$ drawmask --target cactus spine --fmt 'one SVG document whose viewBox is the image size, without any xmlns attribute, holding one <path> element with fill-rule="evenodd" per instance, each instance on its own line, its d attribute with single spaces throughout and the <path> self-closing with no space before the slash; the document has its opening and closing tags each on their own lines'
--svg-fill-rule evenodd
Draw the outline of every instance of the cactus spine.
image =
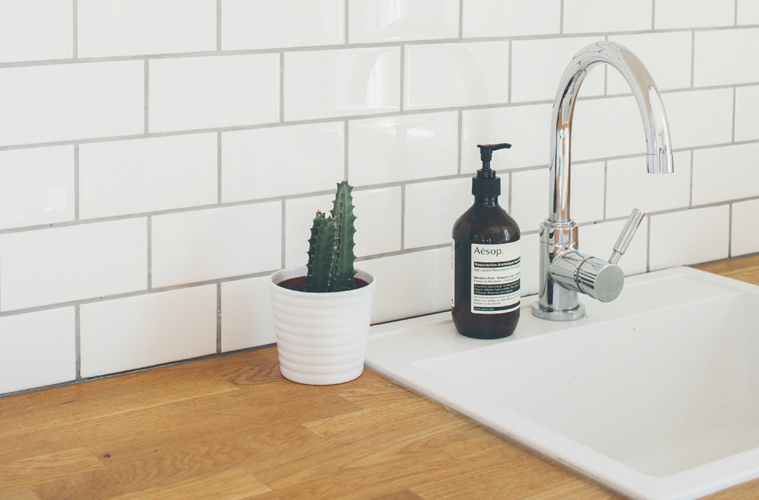
<svg viewBox="0 0 759 500">
<path fill-rule="evenodd" d="M 309 241 L 307 285 L 306 292 L 333 292 L 353 289 L 355 272 L 354 265 L 354 222 L 356 217 L 353 213 L 352 194 L 352 187 L 345 181 L 337 185 L 337 191 L 333 206 L 329 217 L 318 210 L 314 219 Z"/>
</svg>

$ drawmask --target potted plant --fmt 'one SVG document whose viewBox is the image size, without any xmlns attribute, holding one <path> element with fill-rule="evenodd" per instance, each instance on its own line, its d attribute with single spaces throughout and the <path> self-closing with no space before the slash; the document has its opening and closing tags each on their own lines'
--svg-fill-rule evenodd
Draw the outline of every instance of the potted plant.
<svg viewBox="0 0 759 500">
<path fill-rule="evenodd" d="M 313 385 L 327 385 L 347 382 L 360 376 L 363 370 L 376 280 L 370 274 L 354 268 L 354 220 L 352 197 L 352 187 L 345 181 L 338 184 L 333 208 L 329 216 L 317 210 L 309 241 L 308 262 L 306 266 L 281 270 L 272 275 L 270 287 L 273 315 L 281 372 L 284 377 L 295 382 Z"/>
</svg>

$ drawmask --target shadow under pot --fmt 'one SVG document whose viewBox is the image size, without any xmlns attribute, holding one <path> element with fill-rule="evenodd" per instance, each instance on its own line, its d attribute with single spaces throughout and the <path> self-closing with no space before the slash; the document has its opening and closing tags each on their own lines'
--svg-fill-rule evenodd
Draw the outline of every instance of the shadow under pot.
<svg viewBox="0 0 759 500">
<path fill-rule="evenodd" d="M 358 378 L 363 371 L 376 282 L 371 274 L 357 269 L 354 281 L 357 287 L 352 290 L 322 293 L 304 291 L 307 266 L 277 271 L 272 275 L 269 287 L 281 374 L 287 379 L 298 383 L 312 385 L 330 385 L 344 383 Z"/>
</svg>

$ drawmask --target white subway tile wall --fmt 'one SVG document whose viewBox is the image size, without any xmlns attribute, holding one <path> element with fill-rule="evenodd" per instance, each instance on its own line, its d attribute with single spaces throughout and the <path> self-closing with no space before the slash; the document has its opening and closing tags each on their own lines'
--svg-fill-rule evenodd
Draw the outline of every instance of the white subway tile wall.
<svg viewBox="0 0 759 500">
<path fill-rule="evenodd" d="M 503 179 L 502 202 L 522 227 L 523 293 L 537 292 L 537 226 L 547 213 L 550 112 L 559 78 L 573 55 L 588 43 L 609 39 L 629 47 L 650 70 L 663 96 L 675 150 L 675 175 L 645 175 L 645 144 L 639 111 L 626 82 L 611 68 L 595 67 L 585 79 L 575 111 L 571 210 L 580 225 L 581 249 L 605 257 L 633 206 L 649 212 L 621 264 L 627 275 L 759 252 L 756 227 L 759 222 L 759 3 L 754 0 L 298 0 L 144 0 L 109 2 L 98 0 L 5 0 L 0 7 L 0 394 L 274 342 L 267 292 L 269 274 L 284 266 L 304 266 L 310 225 L 316 210 L 329 211 L 335 184 L 346 178 L 355 186 L 358 266 L 376 274 L 378 284 L 373 322 L 380 322 L 445 310 L 450 304 L 450 225 L 472 203 L 469 178 L 480 165 L 477 143 L 510 142 L 514 148 L 495 152 L 492 165 Z"/>
</svg>

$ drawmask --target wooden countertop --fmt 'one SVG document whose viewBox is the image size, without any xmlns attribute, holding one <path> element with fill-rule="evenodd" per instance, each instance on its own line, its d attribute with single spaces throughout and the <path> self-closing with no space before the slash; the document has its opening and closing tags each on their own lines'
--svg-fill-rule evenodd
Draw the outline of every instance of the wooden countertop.
<svg viewBox="0 0 759 500">
<path fill-rule="evenodd" d="M 0 402 L 0 500 L 129 499 L 198 498 L 218 500 L 245 499 L 373 499 L 377 500 L 448 499 L 610 499 L 619 497 L 603 487 L 485 430 L 476 424 L 367 370 L 359 379 L 343 385 L 322 387 L 301 386 L 282 379 L 274 347 L 2 398 Z M 759 284 L 759 256 L 702 266 L 704 270 Z M 716 494 L 714 500 L 759 498 L 759 479 Z"/>
</svg>

